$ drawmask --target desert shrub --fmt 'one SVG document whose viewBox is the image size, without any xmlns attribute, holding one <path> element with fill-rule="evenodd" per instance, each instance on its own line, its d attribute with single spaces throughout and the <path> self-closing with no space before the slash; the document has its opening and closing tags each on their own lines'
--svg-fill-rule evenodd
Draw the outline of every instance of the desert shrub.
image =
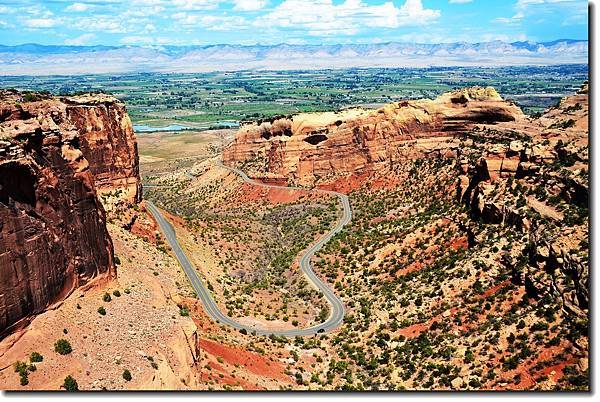
<svg viewBox="0 0 600 402">
<path fill-rule="evenodd" d="M 38 94 L 31 92 L 29 92 L 24 94 L 23 99 L 24 102 L 33 102 L 41 100 L 41 98 Z"/>
<path fill-rule="evenodd" d="M 104 293 L 103 297 L 103 301 L 106 302 L 110 302 L 112 300 L 110 294 L 108 293 Z"/>
<path fill-rule="evenodd" d="M 70 343 L 65 339 L 60 339 L 55 342 L 54 347 L 55 352 L 61 355 L 66 355 L 71 353 L 72 352 L 72 348 Z"/>
<path fill-rule="evenodd" d="M 99 307 L 97 311 L 98 311 L 99 314 L 103 316 L 106 315 L 106 311 L 104 307 L 102 306 L 100 307 Z"/>
<path fill-rule="evenodd" d="M 13 364 L 14 370 L 17 373 L 21 373 L 26 372 L 27 368 L 27 364 L 26 363 L 21 361 L 18 361 Z"/>
<path fill-rule="evenodd" d="M 67 391 L 78 391 L 78 384 L 76 380 L 70 375 L 64 379 L 64 381 L 62 388 L 63 388 Z"/>
<path fill-rule="evenodd" d="M 127 369 L 125 369 L 122 375 L 124 380 L 125 379 L 127 381 L 131 381 L 132 377 L 132 376 L 129 370 Z"/>
<path fill-rule="evenodd" d="M 532 331 L 544 331 L 548 329 L 549 327 L 549 325 L 547 323 L 543 322 L 539 322 L 535 323 L 530 327 Z"/>
<path fill-rule="evenodd" d="M 465 363 L 470 363 L 474 361 L 474 354 L 471 350 L 467 350 L 465 353 L 464 360 Z"/>
<path fill-rule="evenodd" d="M 40 353 L 36 352 L 32 352 L 30 356 L 30 362 L 34 363 L 41 362 L 43 361 L 43 357 Z"/>
</svg>

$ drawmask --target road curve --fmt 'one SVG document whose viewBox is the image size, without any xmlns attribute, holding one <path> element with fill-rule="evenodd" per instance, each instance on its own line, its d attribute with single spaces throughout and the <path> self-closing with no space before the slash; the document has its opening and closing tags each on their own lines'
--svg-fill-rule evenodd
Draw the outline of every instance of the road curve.
<svg viewBox="0 0 600 402">
<path fill-rule="evenodd" d="M 311 189 L 311 191 L 337 196 L 343 206 L 343 215 L 335 227 L 325 234 L 303 254 L 300 260 L 300 268 L 312 284 L 324 295 L 330 306 L 330 315 L 326 321 L 311 327 L 286 330 L 274 330 L 262 329 L 239 323 L 221 312 L 210 292 L 204 285 L 197 272 L 178 242 L 175 232 L 172 226 L 164 217 L 158 208 L 151 202 L 146 200 L 147 207 L 154 217 L 165 236 L 177 259 L 183 268 L 206 311 L 213 319 L 219 323 L 228 325 L 238 330 L 244 329 L 249 333 L 253 332 L 259 335 L 298 336 L 308 336 L 320 333 L 330 332 L 340 326 L 344 318 L 345 310 L 342 302 L 329 286 L 322 281 L 314 272 L 311 265 L 311 259 L 332 237 L 343 229 L 352 219 L 352 210 L 347 196 L 337 192 L 318 189 Z M 306 190 L 305 188 L 280 186 L 261 183 L 251 179 L 241 170 L 223 165 L 219 160 L 217 166 L 230 170 L 241 177 L 243 181 L 250 184 L 269 188 Z"/>
</svg>

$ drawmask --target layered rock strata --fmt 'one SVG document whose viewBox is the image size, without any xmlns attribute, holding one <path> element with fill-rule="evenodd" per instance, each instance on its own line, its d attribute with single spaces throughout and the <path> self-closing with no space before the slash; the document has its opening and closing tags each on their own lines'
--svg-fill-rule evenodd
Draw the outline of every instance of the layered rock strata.
<svg viewBox="0 0 600 402">
<path fill-rule="evenodd" d="M 457 146 L 454 142 L 455 135 L 471 129 L 475 124 L 488 124 L 520 120 L 524 118 L 522 111 L 512 103 L 503 100 L 493 88 L 474 87 L 447 93 L 434 100 L 403 101 L 387 105 L 377 110 L 352 109 L 339 112 L 310 113 L 280 118 L 242 127 L 237 134 L 235 140 L 223 152 L 224 163 L 233 166 L 244 166 L 251 175 L 272 179 L 285 178 L 296 184 L 310 185 L 319 180 L 338 175 L 375 171 L 382 164 L 390 165 L 404 160 L 432 156 L 455 156 Z"/>
<path fill-rule="evenodd" d="M 97 193 L 104 191 L 119 192 L 125 202 L 137 202 L 141 197 L 137 147 L 129 118 L 122 103 L 111 97 L 103 95 L 88 95 L 58 99 L 37 94 L 26 95 L 12 91 L 0 92 L 0 335 L 61 300 L 78 288 L 98 278 L 116 277 L 112 243 L 106 227 L 105 211 Z"/>
</svg>

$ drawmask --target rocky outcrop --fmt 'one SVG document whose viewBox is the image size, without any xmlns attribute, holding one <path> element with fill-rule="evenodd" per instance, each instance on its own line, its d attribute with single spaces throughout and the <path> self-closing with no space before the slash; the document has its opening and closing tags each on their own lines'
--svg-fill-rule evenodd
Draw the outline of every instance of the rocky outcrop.
<svg viewBox="0 0 600 402">
<path fill-rule="evenodd" d="M 90 165 L 90 169 L 95 179 L 96 189 L 100 194 L 117 190 L 122 192 L 119 198 L 136 203 L 141 201 L 141 183 L 139 173 L 139 161 L 137 143 L 131 121 L 126 111 L 124 104 L 110 96 L 102 95 L 84 95 L 82 96 L 64 98 L 63 101 L 66 105 L 66 117 L 77 129 L 80 135 L 80 148 Z"/>
<path fill-rule="evenodd" d="M 488 224 L 500 224 L 509 226 L 525 236 L 527 244 L 523 245 L 522 255 L 530 264 L 521 264 L 515 259 L 508 258 L 505 265 L 513 270 L 513 275 L 526 286 L 530 293 L 538 297 L 551 293 L 559 297 L 566 312 L 585 318 L 589 307 L 589 274 L 587 240 L 584 246 L 573 237 L 546 229 L 548 220 L 563 230 L 578 230 L 586 236 L 588 218 L 581 215 L 587 215 L 589 198 L 588 165 L 588 90 L 585 84 L 575 95 L 564 98 L 558 106 L 550 109 L 540 117 L 529 122 L 527 127 L 532 133 L 522 141 L 504 137 L 504 141 L 496 144 L 489 132 L 480 132 L 480 157 L 473 163 L 463 159 L 459 164 L 459 175 L 457 181 L 457 199 L 467 206 L 473 218 Z M 560 203 L 568 207 L 566 211 L 579 211 L 578 216 L 567 217 L 554 206 Z M 528 196 L 515 197 L 513 193 L 526 192 Z M 514 135 L 514 131 L 494 134 L 499 135 Z"/>
<path fill-rule="evenodd" d="M 24 96 L 15 92 L 1 92 L 0 97 L 0 334 L 5 333 L 14 326 L 25 322 L 33 315 L 62 300 L 74 290 L 96 279 L 116 276 L 112 243 L 106 227 L 105 212 L 96 191 L 121 191 L 127 202 L 136 202 L 140 197 L 137 150 L 129 119 L 122 104 L 112 97 L 101 95 L 82 96 L 59 99 L 37 95 Z"/>
<path fill-rule="evenodd" d="M 435 100 L 404 101 L 387 105 L 378 110 L 351 109 L 334 113 L 307 113 L 242 127 L 237 134 L 234 142 L 223 151 L 224 164 L 242 166 L 252 175 L 274 179 L 285 178 L 297 184 L 309 185 L 320 179 L 326 179 L 333 176 L 378 170 L 381 164 L 389 165 L 409 159 L 433 156 L 456 156 L 458 145 L 455 141 L 455 135 L 471 129 L 474 125 L 513 121 L 525 118 L 520 109 L 511 103 L 504 101 L 494 89 L 476 87 L 456 91 L 441 96 Z"/>
</svg>

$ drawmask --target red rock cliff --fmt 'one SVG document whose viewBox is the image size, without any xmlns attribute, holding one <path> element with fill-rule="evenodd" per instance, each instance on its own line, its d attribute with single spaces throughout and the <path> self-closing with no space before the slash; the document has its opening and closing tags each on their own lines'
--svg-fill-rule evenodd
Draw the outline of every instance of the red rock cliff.
<svg viewBox="0 0 600 402">
<path fill-rule="evenodd" d="M 243 127 L 239 130 L 234 141 L 223 152 L 224 164 L 242 166 L 250 174 L 274 179 L 285 178 L 297 184 L 309 185 L 320 179 L 325 179 L 340 174 L 358 173 L 376 169 L 377 164 L 388 164 L 412 158 L 452 151 L 448 144 L 456 133 L 467 130 L 475 124 L 511 121 L 524 118 L 519 108 L 503 100 L 493 88 L 483 88 L 475 87 L 444 94 L 435 100 L 406 101 L 389 104 L 378 110 L 352 109 L 334 113 L 308 113 Z"/>
<path fill-rule="evenodd" d="M 4 91 L 0 96 L 0 335 L 64 298 L 74 290 L 97 278 L 116 277 L 112 242 L 106 228 L 105 212 L 95 190 L 121 189 L 131 203 L 140 199 L 137 149 L 130 122 L 122 104 L 113 98 L 102 95 L 94 95 L 60 99 L 50 98 L 28 102 L 18 93 Z"/>
<path fill-rule="evenodd" d="M 63 101 L 66 105 L 66 117 L 77 129 L 81 137 L 80 147 L 86 158 L 90 164 L 90 168 L 95 178 L 96 189 L 100 193 L 121 190 L 120 198 L 130 202 L 141 202 L 141 183 L 139 173 L 139 161 L 137 143 L 131 122 L 124 105 L 111 96 L 101 95 L 84 95 L 82 96 L 64 98 Z"/>
</svg>

